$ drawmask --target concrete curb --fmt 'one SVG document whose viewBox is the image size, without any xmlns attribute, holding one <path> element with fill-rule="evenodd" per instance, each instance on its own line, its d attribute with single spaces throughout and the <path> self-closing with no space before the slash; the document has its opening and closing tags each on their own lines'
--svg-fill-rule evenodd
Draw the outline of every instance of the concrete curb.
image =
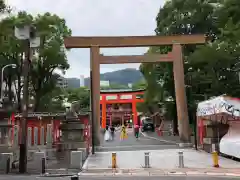
<svg viewBox="0 0 240 180">
<path fill-rule="evenodd" d="M 172 170 L 162 169 L 118 169 L 114 170 L 109 168 L 110 169 L 91 169 L 83 171 L 78 174 L 81 176 L 204 176 L 223 177 L 240 177 L 240 169 L 238 173 L 230 172 L 234 170 L 229 169 L 224 172 L 221 172 L 225 170 L 223 169 L 219 169 L 219 172 L 212 170 L 206 170 L 202 169 L 198 170 L 192 169 L 174 169 Z"/>
<path fill-rule="evenodd" d="M 221 177 L 240 177 L 240 172 L 239 174 L 235 173 L 222 173 L 204 172 L 206 173 L 200 172 L 170 172 L 172 171 L 161 173 L 162 172 L 157 173 L 153 173 L 149 172 L 145 171 L 147 172 L 133 173 L 132 172 L 126 173 L 91 173 L 84 173 L 84 172 L 77 174 L 80 176 L 187 176 L 191 177 L 196 176 L 204 176 Z"/>
<path fill-rule="evenodd" d="M 51 174 L 45 173 L 47 174 L 43 174 L 38 177 L 66 177 L 76 175 L 78 175 L 78 173 L 72 174 Z"/>
</svg>

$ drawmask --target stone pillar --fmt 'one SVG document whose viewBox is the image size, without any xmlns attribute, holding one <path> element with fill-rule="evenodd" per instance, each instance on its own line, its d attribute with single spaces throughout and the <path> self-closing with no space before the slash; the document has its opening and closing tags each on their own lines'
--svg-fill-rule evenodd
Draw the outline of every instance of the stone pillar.
<svg viewBox="0 0 240 180">
<path fill-rule="evenodd" d="M 19 138 L 19 127 L 20 126 L 16 125 L 14 127 L 14 139 L 13 137 L 14 141 L 13 143 L 15 147 L 18 147 L 19 140 L 18 142 Z"/>
<path fill-rule="evenodd" d="M 34 127 L 34 144 L 33 142 L 34 146 L 36 146 L 38 145 L 38 128 L 36 127 Z"/>
<path fill-rule="evenodd" d="M 13 156 L 14 161 L 19 159 L 19 149 L 18 151 L 19 147 L 19 126 L 18 125 L 14 125 L 14 129 L 13 140 L 13 145 L 14 149 Z"/>
<path fill-rule="evenodd" d="M 188 111 L 186 94 L 185 90 L 184 73 L 184 64 L 182 50 L 182 46 L 179 44 L 175 44 L 174 43 L 172 52 L 174 57 L 173 64 L 174 82 L 175 86 L 176 100 L 177 111 L 178 123 L 179 135 L 182 142 L 190 143 L 189 123 L 189 120 Z"/>
<path fill-rule="evenodd" d="M 74 169 L 81 169 L 82 167 L 82 161 L 83 163 L 82 155 L 82 151 L 71 151 L 70 163 L 70 167 Z"/>
<path fill-rule="evenodd" d="M 35 164 L 34 169 L 35 170 L 40 173 L 41 173 L 42 167 L 42 159 L 45 158 L 46 161 L 46 154 L 46 153 L 42 151 L 38 152 L 35 152 L 33 156 L 33 160 L 34 164 Z M 47 164 L 47 162 L 45 161 L 46 165 L 45 163 L 45 167 Z"/>
<path fill-rule="evenodd" d="M 93 110 L 92 108 L 93 113 L 93 117 L 91 117 L 93 120 L 94 132 L 93 136 L 95 143 L 96 147 L 100 145 L 100 67 L 99 56 L 100 50 L 98 46 L 92 46 L 90 50 L 91 52 L 90 68 L 90 72 L 92 76 L 92 85 L 91 89 L 92 93 L 91 93 L 93 97 L 91 97 L 92 99 L 92 103 Z"/>
<path fill-rule="evenodd" d="M 46 143 L 44 142 L 45 130 L 43 126 L 41 127 L 40 140 L 40 145 L 44 145 Z"/>
<path fill-rule="evenodd" d="M 11 128 L 13 127 L 9 128 L 8 133 L 8 146 L 12 146 L 12 142 L 13 143 L 12 141 L 13 137 L 12 131 L 13 133 L 13 128 Z"/>
<path fill-rule="evenodd" d="M 32 145 L 32 128 L 30 127 L 28 127 L 28 147 L 31 147 Z"/>
<path fill-rule="evenodd" d="M 47 129 L 46 142 L 48 147 L 52 146 L 52 138 L 53 140 L 52 135 L 52 131 L 53 127 L 52 129 L 52 124 L 47 124 Z"/>
<path fill-rule="evenodd" d="M 12 164 L 14 160 L 13 153 L 1 153 L 0 156 L 0 170 L 3 170 L 3 172 L 6 172 L 7 166 L 7 161 L 9 157 L 10 159 L 10 170 L 11 168 L 11 164 Z"/>
</svg>

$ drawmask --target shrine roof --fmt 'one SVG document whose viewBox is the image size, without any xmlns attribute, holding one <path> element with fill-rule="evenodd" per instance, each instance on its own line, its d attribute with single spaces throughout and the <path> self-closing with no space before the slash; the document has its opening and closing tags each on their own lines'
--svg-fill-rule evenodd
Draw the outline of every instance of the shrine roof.
<svg viewBox="0 0 240 180">
<path fill-rule="evenodd" d="M 100 90 L 100 94 L 109 94 L 113 93 L 111 94 L 116 93 L 130 93 L 143 92 L 146 90 L 144 89 L 139 89 L 135 90 L 131 89 L 111 89 L 107 90 Z"/>
</svg>

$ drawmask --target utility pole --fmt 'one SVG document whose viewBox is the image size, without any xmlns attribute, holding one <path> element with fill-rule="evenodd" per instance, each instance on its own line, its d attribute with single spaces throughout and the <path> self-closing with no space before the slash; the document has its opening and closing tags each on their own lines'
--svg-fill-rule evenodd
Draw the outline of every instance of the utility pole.
<svg viewBox="0 0 240 180">
<path fill-rule="evenodd" d="M 19 173 L 26 173 L 27 171 L 27 122 L 28 114 L 29 96 L 29 75 L 31 56 L 31 52 L 30 41 L 28 38 L 26 41 L 26 49 L 24 62 L 23 67 L 23 76 L 24 80 L 23 89 L 23 94 L 22 113 L 22 118 L 20 123 L 21 127 L 21 139 L 19 147 L 20 148 L 19 157 Z"/>
</svg>

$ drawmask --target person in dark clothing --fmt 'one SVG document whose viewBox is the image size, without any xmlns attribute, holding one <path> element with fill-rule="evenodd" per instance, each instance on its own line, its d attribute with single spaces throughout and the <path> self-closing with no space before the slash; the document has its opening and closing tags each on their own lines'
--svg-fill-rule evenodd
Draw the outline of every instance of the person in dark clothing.
<svg viewBox="0 0 240 180">
<path fill-rule="evenodd" d="M 114 126 L 110 126 L 112 127 L 110 128 L 112 137 L 114 138 L 115 128 Z"/>
<path fill-rule="evenodd" d="M 135 136 L 138 140 L 139 135 L 139 131 L 140 127 L 137 123 L 134 128 Z"/>
</svg>

